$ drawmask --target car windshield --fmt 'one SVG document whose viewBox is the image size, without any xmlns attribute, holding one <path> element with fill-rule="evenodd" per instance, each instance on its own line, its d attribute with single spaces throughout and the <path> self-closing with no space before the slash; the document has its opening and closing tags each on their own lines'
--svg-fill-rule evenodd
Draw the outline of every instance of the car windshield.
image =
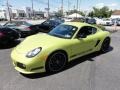
<svg viewBox="0 0 120 90">
<path fill-rule="evenodd" d="M 72 37 L 78 28 L 74 26 L 68 25 L 60 25 L 58 26 L 48 33 L 50 35 L 62 38 L 68 38 L 68 39 L 72 38 Z"/>
<path fill-rule="evenodd" d="M 48 20 L 44 22 L 43 21 L 43 25 L 52 25 L 56 26 L 60 24 L 61 23 L 53 20 Z"/>
<path fill-rule="evenodd" d="M 31 26 L 31 24 L 24 21 L 16 22 L 18 21 L 14 22 L 9 22 L 4 25 L 5 26 L 11 26 L 9 27 L 18 26 L 24 25 L 27 26 Z"/>
<path fill-rule="evenodd" d="M 112 21 L 109 19 L 103 19 L 103 21 Z"/>
</svg>

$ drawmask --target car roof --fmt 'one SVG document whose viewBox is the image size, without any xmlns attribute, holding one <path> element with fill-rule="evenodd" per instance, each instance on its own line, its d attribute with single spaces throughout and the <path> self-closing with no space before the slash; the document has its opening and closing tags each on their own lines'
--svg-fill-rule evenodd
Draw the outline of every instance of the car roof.
<svg viewBox="0 0 120 90">
<path fill-rule="evenodd" d="M 78 22 L 67 22 L 63 23 L 63 24 L 75 26 L 81 28 L 79 27 L 88 26 L 96 27 L 94 26 L 86 23 Z"/>
<path fill-rule="evenodd" d="M 0 27 L 0 31 L 9 30 L 13 30 L 13 29 L 6 27 Z"/>
<path fill-rule="evenodd" d="M 50 20 L 52 19 L 46 21 L 58 23 L 63 22 L 59 20 Z"/>
<path fill-rule="evenodd" d="M 11 23 L 16 22 L 14 23 L 19 22 L 27 22 L 25 21 L 7 21 L 10 22 L 8 23 L 13 22 Z"/>
</svg>

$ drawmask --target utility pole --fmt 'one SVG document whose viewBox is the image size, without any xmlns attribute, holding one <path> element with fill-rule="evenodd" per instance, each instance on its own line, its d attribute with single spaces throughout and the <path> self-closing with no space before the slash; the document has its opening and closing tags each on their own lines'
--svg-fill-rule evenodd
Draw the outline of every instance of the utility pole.
<svg viewBox="0 0 120 90">
<path fill-rule="evenodd" d="M 80 0 L 79 3 L 79 10 L 80 12 L 82 0 Z"/>
<path fill-rule="evenodd" d="M 34 18 L 34 5 L 33 0 L 31 0 L 32 6 L 32 15 Z"/>
<path fill-rule="evenodd" d="M 78 7 L 78 2 L 80 1 L 77 0 L 76 7 L 77 12 L 76 13 L 76 17 L 77 19 Z"/>
<path fill-rule="evenodd" d="M 63 0 L 61 2 L 61 6 L 62 16 L 64 12 L 63 11 Z"/>
<path fill-rule="evenodd" d="M 10 8 L 9 9 L 10 6 L 8 0 L 6 0 L 7 12 L 8 10 L 9 21 L 11 21 L 11 17 Z"/>
<path fill-rule="evenodd" d="M 77 12 L 78 10 L 78 5 L 79 1 L 77 0 L 76 7 Z"/>
<path fill-rule="evenodd" d="M 48 20 L 50 18 L 50 14 L 49 10 L 50 10 L 49 4 L 49 0 L 48 1 L 47 5 L 48 4 L 47 12 L 48 16 Z"/>
<path fill-rule="evenodd" d="M 69 8 L 70 8 L 70 4 L 69 0 L 68 0 L 68 13 L 70 9 Z"/>
</svg>

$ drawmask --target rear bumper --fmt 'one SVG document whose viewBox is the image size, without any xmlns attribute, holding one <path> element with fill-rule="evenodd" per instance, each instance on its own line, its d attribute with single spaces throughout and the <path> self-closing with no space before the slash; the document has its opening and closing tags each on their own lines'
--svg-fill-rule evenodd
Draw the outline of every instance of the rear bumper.
<svg viewBox="0 0 120 90">
<path fill-rule="evenodd" d="M 30 34 L 30 32 L 28 31 L 21 31 L 20 34 L 21 32 L 21 37 L 29 36 Z"/>
<path fill-rule="evenodd" d="M 14 39 L 10 38 L 3 37 L 1 38 L 0 39 L 0 44 L 3 44 L 9 42 L 9 41 Z"/>
<path fill-rule="evenodd" d="M 109 26 L 110 26 L 114 24 L 110 22 L 106 22 L 106 25 Z"/>
<path fill-rule="evenodd" d="M 38 33 L 32 30 L 30 31 L 21 31 L 20 34 L 21 32 L 21 37 L 25 37 L 31 35 Z"/>
</svg>

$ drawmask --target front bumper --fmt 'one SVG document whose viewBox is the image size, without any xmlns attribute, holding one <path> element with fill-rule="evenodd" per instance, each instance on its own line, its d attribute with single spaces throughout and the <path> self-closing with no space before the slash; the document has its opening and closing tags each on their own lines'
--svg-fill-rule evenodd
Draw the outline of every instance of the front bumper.
<svg viewBox="0 0 120 90">
<path fill-rule="evenodd" d="M 21 32 L 21 37 L 25 37 L 31 35 L 31 32 L 29 31 L 21 31 L 20 34 Z"/>
<path fill-rule="evenodd" d="M 45 58 L 46 59 L 43 55 L 43 57 L 40 57 L 28 58 L 24 56 L 26 55 L 22 54 L 16 52 L 18 51 L 14 50 L 13 51 L 11 54 L 11 56 L 13 63 L 14 66 L 17 71 L 24 74 L 32 74 L 36 73 L 45 72 L 45 60 L 46 62 Z"/>
<path fill-rule="evenodd" d="M 106 22 L 106 25 L 109 26 L 110 26 L 114 24 L 110 22 Z"/>
</svg>

